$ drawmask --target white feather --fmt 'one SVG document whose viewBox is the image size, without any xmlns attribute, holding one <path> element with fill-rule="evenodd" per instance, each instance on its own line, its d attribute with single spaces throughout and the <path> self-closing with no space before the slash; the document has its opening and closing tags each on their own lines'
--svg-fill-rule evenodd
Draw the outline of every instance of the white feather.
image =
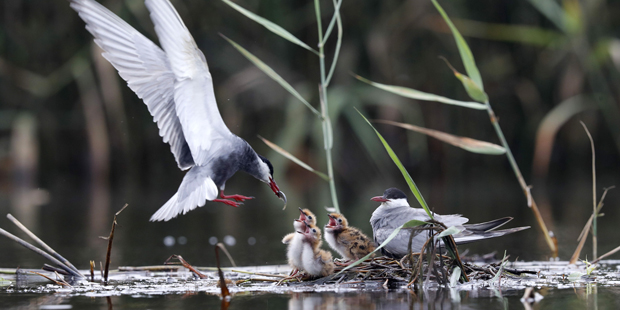
<svg viewBox="0 0 620 310">
<path fill-rule="evenodd" d="M 95 1 L 87 0 L 75 0 L 71 2 L 71 6 L 87 24 L 86 28 L 95 38 L 95 43 L 104 50 L 103 56 L 118 70 L 120 76 L 127 82 L 129 87 L 144 101 L 158 126 L 160 135 L 166 143 L 170 144 L 171 150 L 180 169 L 185 170 L 194 165 L 179 119 L 175 110 L 174 95 L 174 85 L 175 77 L 168 59 L 164 51 L 117 16 Z"/>
</svg>

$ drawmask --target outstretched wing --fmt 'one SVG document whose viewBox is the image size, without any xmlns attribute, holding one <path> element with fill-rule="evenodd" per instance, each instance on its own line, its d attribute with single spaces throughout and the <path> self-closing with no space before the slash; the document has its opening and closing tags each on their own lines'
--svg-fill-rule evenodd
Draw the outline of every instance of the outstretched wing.
<svg viewBox="0 0 620 310">
<path fill-rule="evenodd" d="M 177 116 L 180 120 L 186 140 L 189 146 L 194 162 L 199 165 L 207 162 L 215 150 L 219 147 L 218 143 L 232 134 L 223 122 L 216 103 L 211 76 L 204 55 L 197 47 L 194 40 L 178 14 L 172 5 L 168 0 L 146 0 L 146 5 L 151 13 L 151 18 L 155 26 L 155 30 L 162 46 L 170 62 L 176 81 L 174 92 L 174 98 Z"/>
<path fill-rule="evenodd" d="M 118 70 L 120 76 L 127 82 L 129 87 L 143 100 L 158 126 L 160 135 L 166 143 L 170 144 L 171 150 L 180 169 L 185 170 L 194 165 L 194 160 L 184 134 L 175 106 L 175 75 L 172 70 L 168 59 L 163 50 L 113 13 L 95 1 L 89 0 L 73 0 L 70 5 L 86 23 L 86 28 L 95 38 L 95 43 L 104 50 L 103 56 Z"/>
</svg>

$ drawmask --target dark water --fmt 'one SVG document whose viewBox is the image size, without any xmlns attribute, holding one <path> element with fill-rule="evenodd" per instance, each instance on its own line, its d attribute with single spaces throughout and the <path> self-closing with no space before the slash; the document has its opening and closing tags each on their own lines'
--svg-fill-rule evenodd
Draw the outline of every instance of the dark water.
<svg viewBox="0 0 620 310">
<path fill-rule="evenodd" d="M 495 280 L 475 280 L 449 288 L 442 287 L 432 282 L 425 282 L 422 289 L 416 286 L 412 290 L 395 283 L 384 287 L 381 281 L 368 281 L 363 283 L 353 280 L 345 281 L 341 283 L 316 285 L 295 283 L 276 286 L 273 282 L 253 281 L 237 286 L 228 286 L 232 294 L 230 309 L 467 309 L 618 309 L 620 305 L 620 261 L 603 261 L 589 276 L 585 276 L 585 264 L 569 265 L 565 262 L 551 262 L 509 263 L 508 268 L 538 271 L 538 274 L 518 276 L 505 276 L 499 283 Z M 24 270 L 16 282 L 14 275 L 5 274 L 0 291 L 0 309 L 188 309 L 197 308 L 216 309 L 221 307 L 220 289 L 216 284 L 217 274 L 213 271 L 204 271 L 208 278 L 201 280 L 192 279 L 191 273 L 183 268 L 178 271 L 138 271 L 112 272 L 110 285 L 105 286 L 98 281 L 74 283 L 72 288 L 48 284 L 39 277 Z M 250 275 L 244 272 L 226 270 L 225 277 L 234 281 L 241 279 L 265 279 L 264 273 L 287 274 L 290 268 L 283 266 L 265 266 L 260 269 L 249 267 L 238 267 L 246 271 L 263 273 Z M 524 304 L 521 300 L 527 287 L 533 288 L 538 298 L 530 304 Z"/>
<path fill-rule="evenodd" d="M 527 309 L 520 300 L 524 290 L 484 290 L 469 292 L 459 292 L 460 303 L 453 302 L 450 291 L 430 291 L 421 296 L 408 291 L 361 292 L 355 293 L 286 293 L 280 294 L 268 293 L 240 295 L 234 296 L 228 309 L 289 309 L 293 310 L 310 309 L 468 309 Z M 189 309 L 197 308 L 208 309 L 219 309 L 221 302 L 219 297 L 202 293 L 192 293 L 175 295 L 90 297 L 78 296 L 68 296 L 58 293 L 52 295 L 30 294 L 13 294 L 3 295 L 0 299 L 0 308 L 5 309 Z M 584 287 L 543 290 L 544 298 L 538 303 L 533 305 L 532 309 L 618 309 L 620 305 L 620 287 L 597 287 L 595 283 L 590 288 Z"/>
</svg>

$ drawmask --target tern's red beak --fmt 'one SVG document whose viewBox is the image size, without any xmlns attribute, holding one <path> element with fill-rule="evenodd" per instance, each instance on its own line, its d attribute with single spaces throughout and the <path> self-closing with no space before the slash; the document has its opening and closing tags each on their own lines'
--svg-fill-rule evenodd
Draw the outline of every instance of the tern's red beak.
<svg viewBox="0 0 620 310">
<path fill-rule="evenodd" d="M 376 196 L 371 198 L 372 201 L 381 202 L 386 202 L 390 200 L 388 199 L 386 199 L 381 196 Z"/>
<path fill-rule="evenodd" d="M 269 180 L 269 184 L 273 192 L 278 196 L 279 192 L 280 192 L 279 188 L 274 180 L 270 177 Z"/>
<path fill-rule="evenodd" d="M 285 194 L 281 191 L 280 190 L 275 181 L 270 177 L 269 180 L 269 185 L 271 189 L 276 195 L 279 198 L 284 201 L 285 207 L 286 207 L 287 200 Z"/>
</svg>

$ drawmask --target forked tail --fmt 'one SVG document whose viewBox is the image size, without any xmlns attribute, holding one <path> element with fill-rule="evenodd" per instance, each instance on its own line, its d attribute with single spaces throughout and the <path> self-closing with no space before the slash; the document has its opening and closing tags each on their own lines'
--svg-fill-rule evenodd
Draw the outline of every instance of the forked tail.
<svg viewBox="0 0 620 310">
<path fill-rule="evenodd" d="M 184 214 L 198 207 L 204 206 L 207 200 L 211 201 L 217 198 L 218 192 L 218 188 L 209 175 L 210 169 L 202 166 L 193 166 L 185 176 L 178 190 L 150 219 L 150 221 L 167 221 L 175 217 L 180 214 Z"/>
</svg>

